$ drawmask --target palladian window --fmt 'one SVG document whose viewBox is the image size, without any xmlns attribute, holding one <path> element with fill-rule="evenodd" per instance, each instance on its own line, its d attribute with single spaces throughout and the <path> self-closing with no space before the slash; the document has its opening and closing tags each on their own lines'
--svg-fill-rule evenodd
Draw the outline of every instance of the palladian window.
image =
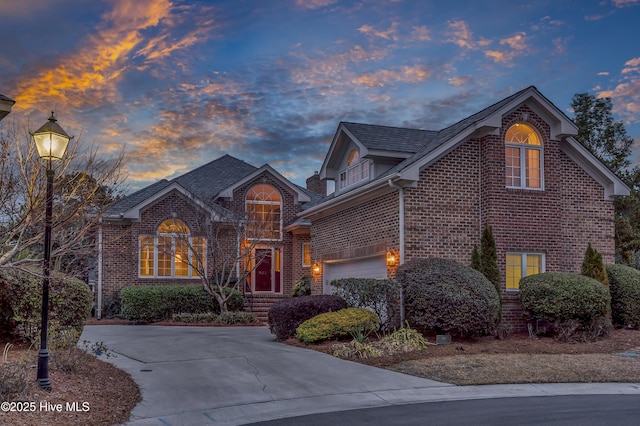
<svg viewBox="0 0 640 426">
<path fill-rule="evenodd" d="M 530 125 L 519 123 L 513 125 L 507 130 L 505 138 L 505 161 L 506 183 L 507 187 L 534 189 L 543 189 L 543 183 L 542 147 L 541 140 L 536 131 Z"/>
<path fill-rule="evenodd" d="M 169 219 L 162 222 L 158 228 L 156 235 L 144 235 L 139 237 L 139 277 L 167 277 L 186 278 L 199 276 L 198 270 L 204 271 L 205 260 L 205 237 L 191 237 L 189 229 L 184 222 L 178 219 Z"/>
<path fill-rule="evenodd" d="M 282 240 L 282 199 L 280 194 L 277 189 L 270 185 L 266 184 L 259 184 L 252 187 L 248 192 L 246 198 L 246 209 L 248 224 L 247 238 L 255 240 Z"/>
</svg>

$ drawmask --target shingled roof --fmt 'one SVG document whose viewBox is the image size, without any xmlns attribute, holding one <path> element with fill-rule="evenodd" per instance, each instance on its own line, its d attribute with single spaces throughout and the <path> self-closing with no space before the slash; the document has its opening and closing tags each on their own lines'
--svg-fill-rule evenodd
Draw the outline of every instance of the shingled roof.
<svg viewBox="0 0 640 426">
<path fill-rule="evenodd" d="M 431 141 L 439 132 L 433 131 L 366 124 L 346 122 L 340 123 L 360 142 L 368 149 L 377 150 L 384 150 L 411 153 L 416 153 L 423 146 Z"/>
<path fill-rule="evenodd" d="M 221 191 L 250 174 L 257 170 L 257 168 L 241 160 L 227 154 L 219 158 L 178 177 L 173 180 L 181 185 L 186 189 L 196 196 L 207 202 L 213 201 Z"/>
<path fill-rule="evenodd" d="M 123 214 L 157 193 L 171 184 L 168 180 L 163 179 L 155 183 L 139 190 L 121 199 L 107 210 L 104 215 L 107 218 L 118 218 Z"/>
</svg>

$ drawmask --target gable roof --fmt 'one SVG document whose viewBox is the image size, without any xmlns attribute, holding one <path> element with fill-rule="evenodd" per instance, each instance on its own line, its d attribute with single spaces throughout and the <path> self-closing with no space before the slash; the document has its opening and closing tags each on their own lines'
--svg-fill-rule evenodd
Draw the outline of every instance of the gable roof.
<svg viewBox="0 0 640 426">
<path fill-rule="evenodd" d="M 258 170 L 256 167 L 229 155 L 225 155 L 193 170 L 183 175 L 176 177 L 173 181 L 177 182 L 196 196 L 204 200 L 213 201 L 218 195 L 222 191 L 242 179 Z"/>
<path fill-rule="evenodd" d="M 366 184 L 341 194 L 332 194 L 319 203 L 308 206 L 300 215 L 304 217 L 312 215 L 325 208 L 343 203 L 352 198 L 377 190 L 389 179 L 396 181 L 417 182 L 420 170 L 428 166 L 454 149 L 473 135 L 481 136 L 492 133 L 502 126 L 502 117 L 525 103 L 549 124 L 552 138 L 563 140 L 562 149 L 591 176 L 604 187 L 605 198 L 629 194 L 629 189 L 621 180 L 586 149 L 580 149 L 573 136 L 577 135 L 577 127 L 567 115 L 539 92 L 535 86 L 529 86 L 439 131 L 429 131 L 414 129 L 400 129 L 389 127 L 350 123 L 341 123 L 323 165 L 326 174 L 327 159 L 332 153 L 341 131 L 350 132 L 355 142 L 363 146 L 377 147 L 383 144 L 396 144 L 407 147 L 420 147 L 412 155 Z M 402 137 L 415 137 L 415 141 L 402 145 Z M 373 141 L 377 137 L 381 138 L 381 142 Z"/>
<path fill-rule="evenodd" d="M 167 179 L 163 179 L 157 182 L 139 190 L 119 200 L 106 211 L 104 215 L 105 218 L 120 218 L 127 212 L 164 189 L 171 184 Z"/>
</svg>

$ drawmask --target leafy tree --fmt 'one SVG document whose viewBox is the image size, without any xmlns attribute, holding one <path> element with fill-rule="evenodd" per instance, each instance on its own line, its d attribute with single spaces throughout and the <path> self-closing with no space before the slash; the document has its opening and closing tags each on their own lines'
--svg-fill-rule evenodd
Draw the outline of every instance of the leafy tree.
<svg viewBox="0 0 640 426">
<path fill-rule="evenodd" d="M 571 104 L 575 117 L 575 123 L 578 127 L 577 140 L 587 148 L 609 168 L 623 179 L 628 180 L 627 172 L 631 164 L 629 159 L 633 139 L 627 133 L 623 123 L 619 121 L 615 122 L 612 113 L 612 102 L 610 97 L 600 98 L 588 93 L 580 93 L 573 96 Z"/>
<path fill-rule="evenodd" d="M 627 133 L 623 123 L 613 119 L 611 98 L 599 98 L 587 93 L 574 94 L 571 104 L 575 117 L 574 121 L 578 127 L 577 140 L 581 143 L 626 183 L 631 189 L 630 196 L 616 199 L 614 203 L 615 211 L 615 243 L 617 260 L 630 264 L 634 254 L 640 250 L 640 169 L 631 167 L 630 157 L 633 140 Z"/>
<path fill-rule="evenodd" d="M 603 255 L 593 248 L 590 242 L 586 250 L 581 270 L 581 274 L 588 277 L 593 278 L 606 285 L 609 285 L 606 271 L 602 256 Z"/>
</svg>

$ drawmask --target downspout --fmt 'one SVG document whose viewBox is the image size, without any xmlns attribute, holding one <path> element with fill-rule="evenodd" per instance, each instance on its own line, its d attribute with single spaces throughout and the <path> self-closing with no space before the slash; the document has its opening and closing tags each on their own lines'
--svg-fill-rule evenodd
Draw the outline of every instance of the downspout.
<svg viewBox="0 0 640 426">
<path fill-rule="evenodd" d="M 97 319 L 101 319 L 102 307 L 102 294 L 103 274 L 102 265 L 103 237 L 102 218 L 99 219 L 98 234 L 98 256 L 97 269 L 98 267 L 97 276 L 97 287 L 98 285 L 97 294 L 97 310 L 96 315 Z"/>
<path fill-rule="evenodd" d="M 405 227 L 404 188 L 393 183 L 390 178 L 388 181 L 389 186 L 398 190 L 399 198 L 399 256 L 400 260 L 398 264 L 403 265 L 405 261 Z M 403 327 L 405 320 L 404 294 L 401 286 L 400 285 L 400 317 L 401 327 Z"/>
</svg>

